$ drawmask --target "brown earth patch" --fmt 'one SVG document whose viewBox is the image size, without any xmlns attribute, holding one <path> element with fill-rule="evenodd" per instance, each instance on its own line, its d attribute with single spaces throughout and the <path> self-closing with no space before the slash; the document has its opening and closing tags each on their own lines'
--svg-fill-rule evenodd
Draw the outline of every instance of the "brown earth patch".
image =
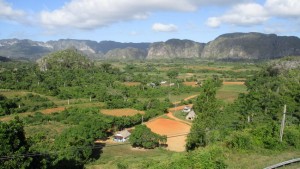
<svg viewBox="0 0 300 169">
<path fill-rule="evenodd" d="M 184 85 L 189 86 L 195 87 L 199 87 L 200 86 L 196 83 L 198 82 L 183 82 Z"/>
<path fill-rule="evenodd" d="M 55 108 L 51 108 L 42 110 L 40 111 L 44 114 L 51 114 L 51 113 L 64 111 L 66 108 L 64 107 L 59 107 Z"/>
<path fill-rule="evenodd" d="M 145 114 L 145 112 L 143 111 L 136 110 L 134 109 L 126 108 L 124 109 L 104 109 L 100 110 L 100 112 L 107 115 L 116 116 L 120 117 L 121 116 L 132 116 L 138 114 Z"/>
<path fill-rule="evenodd" d="M 158 118 L 154 120 L 147 123 L 146 125 L 154 132 L 161 135 L 167 135 L 167 142 L 168 146 L 167 149 L 174 151 L 180 152 L 185 151 L 185 147 L 187 135 L 190 131 L 191 126 L 181 122 L 173 120 L 162 118 Z"/>
<path fill-rule="evenodd" d="M 224 81 L 223 84 L 226 85 L 244 85 L 245 82 L 236 82 Z"/>
<path fill-rule="evenodd" d="M 13 119 L 14 119 L 15 116 L 24 117 L 31 115 L 34 115 L 35 112 L 23 112 L 25 113 L 21 113 L 14 115 L 16 114 L 6 116 L 4 117 L 0 117 L 0 121 L 9 121 Z M 60 112 L 66 109 L 65 107 L 59 107 L 55 108 L 51 108 L 42 110 L 35 111 L 37 112 L 41 112 L 43 114 L 50 114 L 56 112 Z"/>
<path fill-rule="evenodd" d="M 137 86 L 141 84 L 140 82 L 123 82 L 124 85 L 129 86 Z"/>
</svg>

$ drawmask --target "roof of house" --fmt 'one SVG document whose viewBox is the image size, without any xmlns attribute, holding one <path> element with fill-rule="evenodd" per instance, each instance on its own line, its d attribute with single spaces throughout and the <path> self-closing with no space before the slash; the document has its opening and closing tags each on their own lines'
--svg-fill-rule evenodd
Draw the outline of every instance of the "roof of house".
<svg viewBox="0 0 300 169">
<path fill-rule="evenodd" d="M 195 112 L 192 110 L 191 110 L 186 117 L 187 118 L 195 118 L 196 116 Z"/>
<path fill-rule="evenodd" d="M 120 131 L 115 134 L 115 136 L 121 136 L 125 138 L 126 138 L 132 134 L 127 130 L 126 129 L 121 131 Z"/>
</svg>

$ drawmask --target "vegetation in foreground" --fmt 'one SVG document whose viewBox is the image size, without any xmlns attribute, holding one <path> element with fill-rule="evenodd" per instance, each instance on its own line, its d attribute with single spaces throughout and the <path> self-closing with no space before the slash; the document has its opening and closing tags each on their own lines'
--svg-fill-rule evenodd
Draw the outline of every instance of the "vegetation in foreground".
<svg viewBox="0 0 300 169">
<path fill-rule="evenodd" d="M 112 155 L 108 158 L 105 153 L 109 146 L 101 143 L 95 144 L 95 139 L 106 139 L 113 131 L 134 126 L 142 130 L 135 139 L 131 140 L 134 145 L 147 148 L 153 148 L 166 139 L 149 132 L 150 140 L 149 144 L 137 144 L 141 134 L 149 130 L 137 125 L 141 123 L 142 118 L 140 114 L 129 117 L 116 117 L 100 114 L 98 108 L 70 108 L 59 113 L 45 114 L 37 112 L 21 119 L 17 118 L 8 122 L 0 122 L 0 131 L 1 147 L 0 151 L 2 168 L 82 168 L 86 165 L 92 167 L 100 163 L 112 163 L 119 168 L 168 168 L 172 167 L 185 168 L 231 168 L 240 167 L 238 159 L 235 163 L 228 159 L 243 158 L 245 153 L 258 157 L 292 153 L 290 157 L 299 155 L 300 139 L 300 116 L 299 112 L 300 98 L 299 76 L 300 72 L 299 67 L 286 69 L 285 60 L 265 67 L 260 71 L 251 76 L 248 74 L 246 83 L 247 91 L 240 94 L 237 99 L 232 102 L 225 102 L 218 99 L 217 95 L 222 83 L 221 79 L 228 75 L 233 75 L 238 72 L 221 74 L 218 70 L 205 70 L 211 74 L 194 75 L 204 70 L 191 70 L 179 66 L 180 73 L 174 73 L 172 66 L 178 67 L 177 63 L 170 63 L 171 67 L 165 71 L 161 71 L 159 68 L 127 65 L 121 69 L 115 68 L 110 64 L 104 63 L 99 67 L 90 63 L 78 64 L 67 59 L 58 66 L 49 66 L 46 70 L 34 65 L 27 64 L 11 65 L 5 65 L 0 75 L 2 89 L 23 90 L 34 92 L 39 94 L 20 96 L 16 99 L 4 96 L 0 96 L 1 116 L 16 113 L 22 113 L 21 108 L 26 106 L 26 110 L 34 111 L 50 107 L 56 107 L 55 103 L 50 100 L 48 96 L 64 99 L 82 98 L 99 102 L 104 102 L 107 109 L 120 108 L 133 108 L 138 110 L 145 111 L 144 120 L 163 114 L 170 105 L 169 94 L 178 95 L 182 93 L 200 92 L 199 96 L 193 101 L 195 111 L 198 116 L 194 122 L 188 138 L 186 147 L 188 152 L 182 153 L 173 153 L 163 150 L 146 150 L 145 154 L 140 155 L 154 160 L 153 163 L 142 160 L 133 164 L 129 161 L 136 157 L 128 155 L 123 158 Z M 284 105 L 287 105 L 287 117 L 282 142 L 279 134 L 282 115 Z M 196 81 L 202 78 L 202 87 L 191 87 L 182 85 L 182 81 L 187 80 Z M 168 80 L 178 85 L 164 87 L 159 84 L 155 79 Z M 163 158 L 169 158 L 169 160 L 160 160 L 144 155 L 153 151 Z M 140 82 L 139 86 L 126 86 L 121 82 L 132 81 Z M 69 53 L 74 57 L 76 53 L 66 51 L 62 57 L 67 57 Z M 182 77 L 181 73 L 193 73 L 190 77 Z M 243 167 L 251 168 L 247 160 L 245 160 Z M 77 59 L 81 62 L 90 62 L 84 59 Z M 40 102 L 43 106 L 32 104 L 36 102 Z M 53 125 L 57 126 L 52 130 L 48 129 Z M 267 162 L 258 167 L 271 164 Z M 115 162 L 114 158 L 124 162 Z M 51 59 L 46 63 L 51 65 Z M 36 132 L 30 132 L 33 128 Z"/>
</svg>

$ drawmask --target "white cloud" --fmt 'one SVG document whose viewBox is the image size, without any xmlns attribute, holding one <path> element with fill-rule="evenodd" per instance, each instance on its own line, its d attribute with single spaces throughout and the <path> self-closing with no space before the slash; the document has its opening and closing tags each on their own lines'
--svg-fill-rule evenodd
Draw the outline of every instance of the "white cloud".
<svg viewBox="0 0 300 169">
<path fill-rule="evenodd" d="M 175 3 L 171 2 L 171 0 L 147 0 L 143 1 L 137 0 L 120 0 L 116 1 L 106 0 L 74 0 L 64 5 L 62 8 L 52 11 L 45 11 L 41 12 L 40 17 L 41 23 L 49 28 L 66 27 L 70 27 L 82 29 L 92 29 L 109 25 L 110 24 L 122 21 L 139 19 L 143 19 L 147 18 L 152 11 L 161 10 L 191 11 L 196 10 L 197 6 L 192 2 L 185 0 L 179 0 Z"/>
<path fill-rule="evenodd" d="M 220 18 L 216 17 L 212 17 L 208 18 L 208 19 L 206 23 L 209 27 L 211 27 L 216 28 L 220 26 L 222 22 Z"/>
<path fill-rule="evenodd" d="M 2 0 L 0 0 L 0 19 L 9 20 L 9 21 L 24 22 L 21 20 L 25 19 L 25 14 L 26 16 L 25 12 L 24 12 L 20 10 L 16 10 L 11 7 L 11 5 Z"/>
<path fill-rule="evenodd" d="M 209 1 L 205 0 L 176 0 L 176 4 L 173 0 L 117 0 L 119 1 L 111 0 L 72 0 L 60 8 L 52 11 L 42 11 L 40 14 L 40 21 L 42 25 L 48 28 L 57 29 L 57 28 L 68 27 L 80 29 L 94 29 L 106 26 L 115 23 L 129 20 L 146 19 L 151 13 L 159 11 L 172 11 L 189 12 L 197 10 L 200 6 L 211 5 L 226 5 L 231 4 L 235 2 L 240 2 L 240 0 L 213 0 Z"/>
<path fill-rule="evenodd" d="M 234 6 L 233 8 L 223 15 L 218 17 L 211 17 L 207 20 L 206 24 L 211 27 L 219 27 L 222 23 L 235 25 L 242 26 L 251 26 L 261 24 L 268 20 L 269 18 L 268 14 L 264 7 L 258 4 L 254 3 L 248 3 L 244 4 L 239 4 Z"/>
<path fill-rule="evenodd" d="M 178 30 L 177 26 L 173 24 L 169 24 L 155 23 L 154 25 L 153 23 L 152 30 L 153 30 L 157 32 L 176 32 Z"/>
<path fill-rule="evenodd" d="M 267 0 L 265 4 L 266 9 L 268 10 L 271 15 L 273 15 L 281 17 L 292 17 L 296 18 L 297 16 L 299 19 L 300 15 L 300 1 L 298 0 Z"/>
</svg>

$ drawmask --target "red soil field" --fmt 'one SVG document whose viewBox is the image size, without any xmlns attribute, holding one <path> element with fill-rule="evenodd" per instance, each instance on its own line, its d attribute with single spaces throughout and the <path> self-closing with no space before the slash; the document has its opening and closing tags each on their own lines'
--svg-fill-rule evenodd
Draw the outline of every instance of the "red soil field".
<svg viewBox="0 0 300 169">
<path fill-rule="evenodd" d="M 231 82 L 227 81 L 225 82 L 224 80 L 223 84 L 226 85 L 244 85 L 245 82 Z"/>
<path fill-rule="evenodd" d="M 154 120 L 147 123 L 146 125 L 154 132 L 161 135 L 167 135 L 168 138 L 167 141 L 168 146 L 167 149 L 174 151 L 180 152 L 185 151 L 185 147 L 187 135 L 189 133 L 191 126 L 180 122 L 168 119 L 162 118 L 158 118 Z"/>
<path fill-rule="evenodd" d="M 197 82 L 183 82 L 184 85 L 189 86 L 195 87 L 199 87 L 199 85 L 197 85 Z"/>
<path fill-rule="evenodd" d="M 58 108 L 53 108 L 45 109 L 41 111 L 43 114 L 50 114 L 56 112 L 60 112 L 66 109 L 64 108 L 66 107 L 56 107 Z"/>
<path fill-rule="evenodd" d="M 107 115 L 116 116 L 120 117 L 121 116 L 132 116 L 136 114 L 145 114 L 145 112 L 144 111 L 140 111 L 133 109 L 126 108 L 124 109 L 104 109 L 100 110 L 100 112 Z"/>
</svg>

